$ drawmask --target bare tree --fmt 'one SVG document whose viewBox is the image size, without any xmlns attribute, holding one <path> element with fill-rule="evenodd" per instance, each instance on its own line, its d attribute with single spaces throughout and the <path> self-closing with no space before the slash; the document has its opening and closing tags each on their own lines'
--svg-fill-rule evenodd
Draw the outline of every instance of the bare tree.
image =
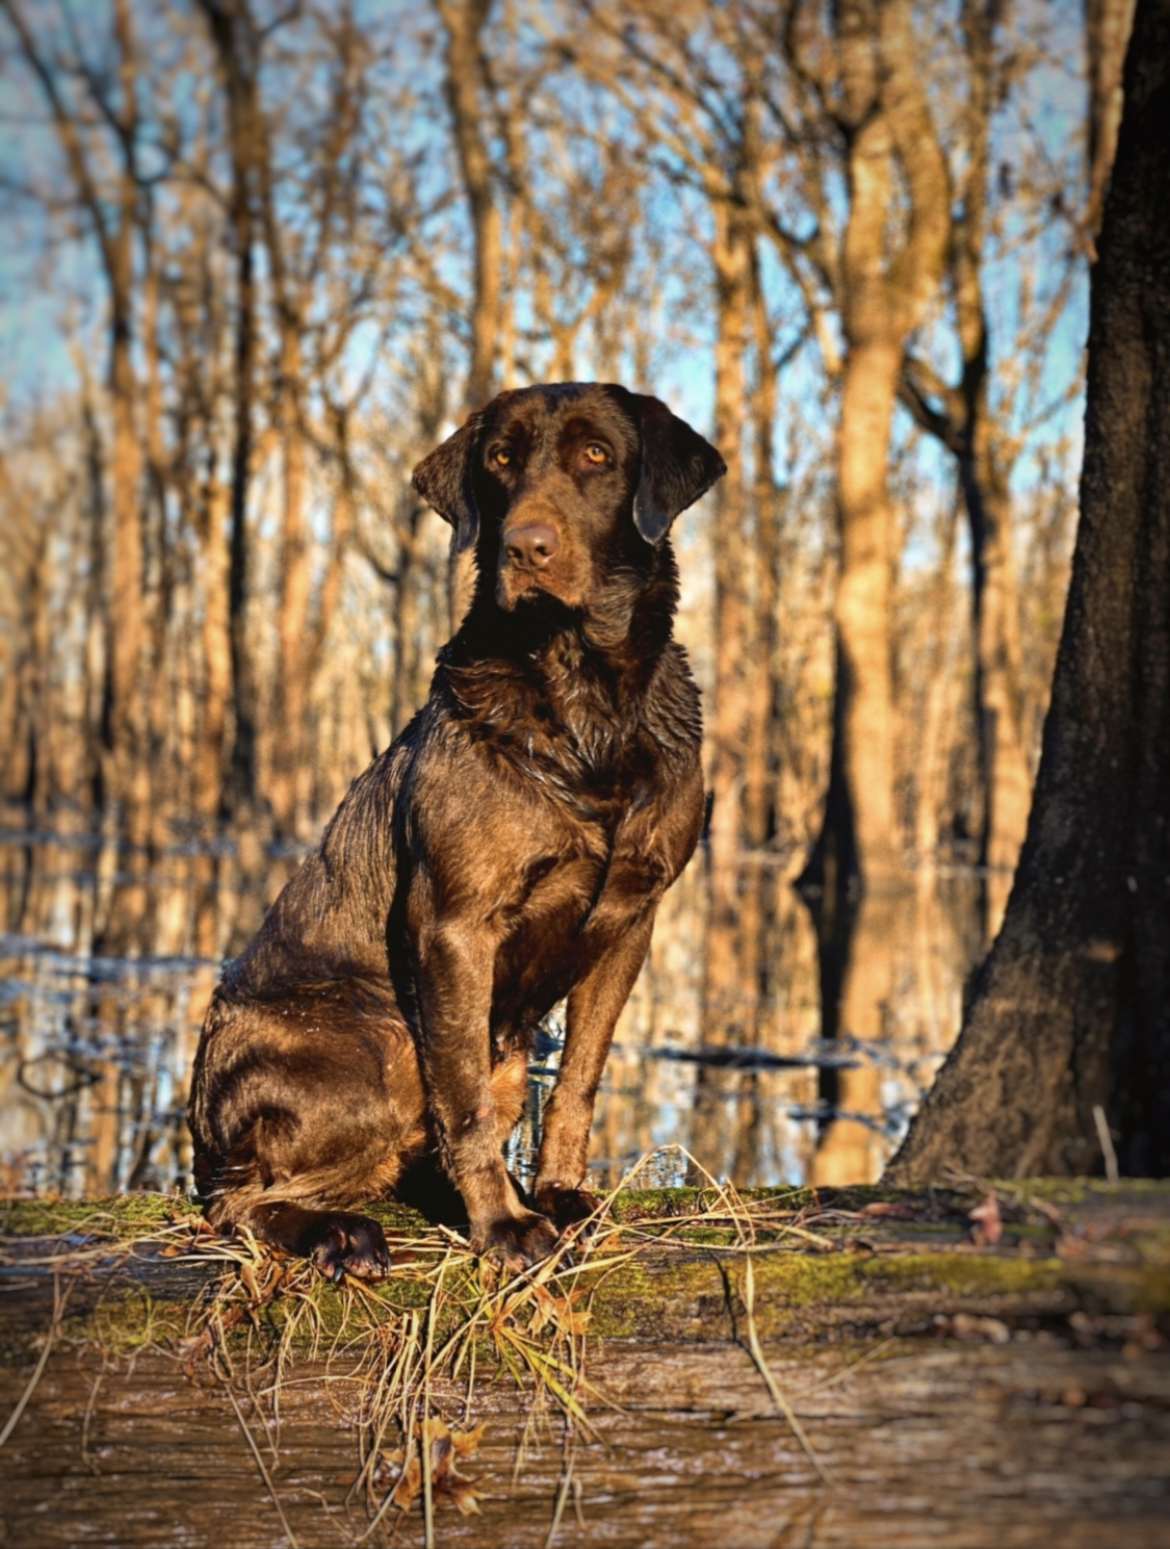
<svg viewBox="0 0 1170 1549">
<path fill-rule="evenodd" d="M 832 760 L 823 826 L 805 877 L 842 896 L 859 878 L 867 884 L 898 869 L 898 834 L 894 811 L 893 706 L 890 625 L 895 529 L 887 483 L 891 425 L 907 338 L 923 321 L 941 283 L 950 229 L 950 180 L 930 112 L 909 0 L 878 5 L 851 0 L 838 6 L 835 39 L 838 99 L 835 114 L 846 142 L 850 207 L 840 258 L 840 305 L 847 350 L 843 367 L 838 435 L 838 498 L 841 557 L 836 608 L 838 662 Z M 790 55 L 807 74 L 812 69 L 794 30 Z M 888 230 L 899 187 L 905 212 L 894 235 Z"/>
<path fill-rule="evenodd" d="M 229 198 L 229 230 L 235 266 L 234 380 L 232 391 L 234 414 L 230 468 L 229 525 L 229 632 L 234 712 L 234 731 L 227 791 L 232 810 L 242 821 L 246 831 L 261 821 L 257 744 L 261 707 L 254 654 L 249 634 L 247 609 L 252 543 L 248 502 L 255 440 L 258 307 L 255 265 L 255 212 L 261 131 L 257 96 L 258 50 L 261 42 L 245 0 L 199 0 L 209 25 L 227 102 L 228 137 L 232 183 Z"/>
<path fill-rule="evenodd" d="M 107 679 L 103 720 L 109 760 L 106 776 L 108 794 L 124 811 L 127 835 L 134 844 L 144 844 L 148 802 L 143 754 L 144 718 L 141 673 L 144 630 L 142 460 L 136 417 L 141 393 L 134 362 L 136 327 L 134 255 L 139 231 L 140 191 L 138 160 L 140 127 L 137 98 L 138 61 L 128 0 L 116 0 L 113 16 L 117 51 L 116 84 L 78 58 L 76 68 L 88 90 L 99 122 L 108 126 L 119 157 L 111 189 L 103 188 L 84 120 L 67 95 L 61 63 L 39 39 L 17 0 L 2 0 L 22 54 L 41 87 L 72 179 L 74 196 L 90 224 L 100 256 L 109 304 L 109 389 L 113 428 L 108 471 L 112 522 L 111 603 L 107 613 Z"/>
<path fill-rule="evenodd" d="M 1170 170 L 1158 129 L 1170 113 L 1170 7 L 1165 0 L 1139 0 L 1125 71 L 1125 107 L 1093 276 L 1081 517 L 1070 592 L 1028 833 L 1002 930 L 977 980 L 963 1031 L 887 1174 L 898 1182 L 942 1177 L 948 1167 L 995 1176 L 1084 1173 L 1102 1166 L 1102 1126 L 1109 1115 L 1121 1165 L 1133 1173 L 1164 1175 L 1170 1168 L 1170 909 L 1170 239 Z"/>
</svg>

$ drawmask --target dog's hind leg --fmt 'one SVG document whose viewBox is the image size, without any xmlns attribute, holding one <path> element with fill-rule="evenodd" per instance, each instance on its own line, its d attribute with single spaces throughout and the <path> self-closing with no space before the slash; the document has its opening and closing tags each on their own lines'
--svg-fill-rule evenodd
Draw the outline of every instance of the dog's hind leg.
<svg viewBox="0 0 1170 1549">
<path fill-rule="evenodd" d="M 293 1201 L 263 1195 L 253 1200 L 228 1195 L 224 1201 L 225 1209 L 217 1215 L 213 1206 L 208 1215 L 214 1225 L 246 1229 L 263 1243 L 310 1259 L 319 1270 L 338 1282 L 348 1273 L 360 1279 L 378 1278 L 390 1271 L 391 1257 L 381 1225 L 366 1215 L 332 1209 L 313 1209 Z"/>
<path fill-rule="evenodd" d="M 320 1020 L 274 1014 L 270 1008 L 223 1008 L 215 1035 L 204 1043 L 194 1075 L 191 1119 L 196 1151 L 196 1181 L 208 1202 L 207 1219 L 221 1229 L 249 1232 L 265 1244 L 310 1258 L 326 1275 L 374 1278 L 387 1272 L 391 1261 L 381 1226 L 352 1207 L 389 1191 L 405 1164 L 425 1145 L 422 1088 L 407 1032 L 358 1024 L 325 1028 Z"/>
<path fill-rule="evenodd" d="M 298 1145 L 300 1125 L 286 1114 L 269 1111 L 242 1133 L 210 1180 L 207 1220 L 218 1229 L 247 1232 L 270 1246 L 310 1259 L 322 1272 L 339 1281 L 346 1272 L 360 1278 L 375 1278 L 389 1271 L 391 1257 L 381 1228 L 373 1219 L 346 1208 L 376 1194 L 396 1176 L 397 1169 L 381 1145 L 363 1145 L 360 1122 L 345 1133 L 325 1125 L 314 1126 L 310 1156 L 306 1145 Z M 350 1149 L 343 1154 L 333 1142 L 346 1143 Z"/>
</svg>

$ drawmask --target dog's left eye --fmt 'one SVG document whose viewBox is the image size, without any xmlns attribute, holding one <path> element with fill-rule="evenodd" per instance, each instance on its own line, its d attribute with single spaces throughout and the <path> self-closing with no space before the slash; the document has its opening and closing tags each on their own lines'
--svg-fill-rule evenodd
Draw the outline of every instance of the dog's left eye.
<svg viewBox="0 0 1170 1549">
<path fill-rule="evenodd" d="M 585 459 L 592 465 L 601 465 L 609 461 L 609 455 L 605 447 L 596 442 L 587 444 L 584 450 Z"/>
</svg>

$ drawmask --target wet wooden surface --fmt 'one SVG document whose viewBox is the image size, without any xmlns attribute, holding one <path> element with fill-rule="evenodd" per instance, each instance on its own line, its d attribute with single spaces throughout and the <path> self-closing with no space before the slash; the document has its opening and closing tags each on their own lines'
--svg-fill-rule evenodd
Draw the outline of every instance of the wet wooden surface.
<svg viewBox="0 0 1170 1549">
<path fill-rule="evenodd" d="M 557 1541 L 567 1545 L 855 1545 L 1088 1546 L 1162 1549 L 1170 1539 L 1170 1357 L 1015 1346 L 841 1346 L 796 1358 L 772 1347 L 766 1353 L 831 1483 L 822 1482 L 785 1421 L 776 1416 L 753 1362 L 734 1345 L 680 1351 L 638 1342 L 611 1342 L 593 1363 L 619 1410 L 594 1412 L 597 1440 L 576 1443 L 569 1497 Z M 221 1391 L 191 1385 L 173 1358 L 154 1352 L 104 1374 L 98 1360 L 53 1360 L 0 1458 L 5 1544 L 36 1546 L 112 1545 L 323 1546 L 355 1542 L 369 1524 L 361 1503 L 345 1501 L 357 1470 L 344 1385 L 319 1366 L 300 1369 L 283 1393 L 279 1431 L 247 1415 L 292 1535 L 281 1523 L 232 1405 Z M 455 1545 L 543 1545 L 564 1465 L 560 1421 L 550 1420 L 512 1479 L 521 1417 L 515 1394 L 503 1386 L 484 1392 L 475 1416 L 488 1427 L 463 1471 L 476 1482 L 481 1514 L 465 1517 L 443 1502 L 436 1511 L 436 1541 Z M 418 1505 L 396 1526 L 398 1544 L 423 1541 Z M 18 1397 L 18 1373 L 0 1379 L 5 1412 Z"/>
<path fill-rule="evenodd" d="M 486 1428 L 460 1469 L 478 1495 L 478 1514 L 463 1517 L 447 1499 L 435 1501 L 435 1543 L 523 1549 L 547 1543 L 560 1499 L 556 1544 L 634 1546 L 917 1546 L 1161 1549 L 1170 1541 L 1170 1307 L 1166 1278 L 1170 1188 L 1066 1199 L 1040 1246 L 1020 1219 L 1014 1242 L 975 1243 L 953 1201 L 942 1214 L 864 1215 L 866 1196 L 849 1197 L 836 1246 L 813 1255 L 827 1275 L 819 1292 L 807 1281 L 813 1265 L 769 1264 L 794 1251 L 781 1243 L 757 1256 L 755 1319 L 776 1390 L 796 1414 L 822 1475 L 778 1409 L 744 1337 L 743 1258 L 695 1246 L 643 1252 L 634 1271 L 609 1274 L 595 1296 L 600 1320 L 642 1330 L 634 1337 L 587 1338 L 588 1426 L 569 1439 L 563 1417 L 547 1402 L 537 1413 L 509 1378 L 477 1382 L 468 1424 Z M 390 1509 L 372 1533 L 365 1501 L 355 1496 L 363 1387 L 346 1379 L 346 1359 L 290 1359 L 272 1413 L 272 1368 L 234 1352 L 235 1383 L 178 1353 L 174 1311 L 195 1303 L 212 1270 L 145 1251 L 115 1273 L 92 1261 L 69 1291 L 73 1312 L 0 1453 L 0 1544 L 28 1546 L 120 1545 L 305 1546 L 424 1543 L 422 1504 Z M 0 1295 L 0 1430 L 30 1387 L 52 1313 L 54 1272 L 10 1253 Z M 138 1305 L 135 1339 L 117 1351 L 101 1337 L 120 1301 Z M 440 1383 L 432 1399 L 454 1428 L 463 1414 L 464 1390 Z M 883 1279 L 887 1254 L 912 1272 Z M 936 1254 L 933 1282 L 918 1257 Z M 954 1264 L 975 1266 L 965 1287 Z M 663 1338 L 646 1337 L 657 1316 Z"/>
</svg>

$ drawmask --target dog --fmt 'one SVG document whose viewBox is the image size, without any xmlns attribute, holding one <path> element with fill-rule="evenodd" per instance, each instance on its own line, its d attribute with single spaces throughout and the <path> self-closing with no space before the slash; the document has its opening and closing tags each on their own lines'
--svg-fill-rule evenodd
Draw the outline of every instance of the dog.
<svg viewBox="0 0 1170 1549">
<path fill-rule="evenodd" d="M 679 583 L 668 535 L 673 520 L 727 470 L 717 450 L 659 401 L 612 384 L 558 384 L 502 392 L 417 466 L 413 486 L 453 526 L 452 550 L 476 554 L 476 587 L 464 622 L 440 653 L 428 701 L 400 737 L 354 782 L 318 846 L 277 898 L 255 939 L 226 971 L 211 1001 L 194 1064 L 189 1114 L 197 1185 L 211 1223 L 311 1259 L 329 1276 L 378 1277 L 391 1267 L 382 1228 L 353 1207 L 394 1191 L 411 1169 L 444 1171 L 463 1199 L 472 1250 L 523 1268 L 538 1263 L 597 1203 L 584 1184 L 594 1102 L 616 1023 L 648 951 L 656 905 L 694 852 L 704 818 L 699 697 L 683 649 L 671 636 Z M 522 1197 L 501 1151 L 523 1108 L 530 1046 L 539 1021 L 567 997 L 567 1029 L 559 1073 L 546 1109 L 531 1200 Z"/>
</svg>

